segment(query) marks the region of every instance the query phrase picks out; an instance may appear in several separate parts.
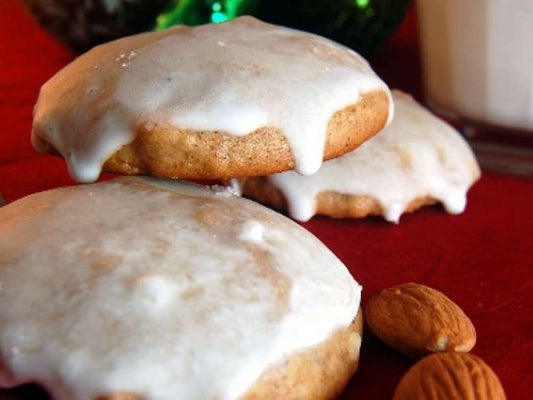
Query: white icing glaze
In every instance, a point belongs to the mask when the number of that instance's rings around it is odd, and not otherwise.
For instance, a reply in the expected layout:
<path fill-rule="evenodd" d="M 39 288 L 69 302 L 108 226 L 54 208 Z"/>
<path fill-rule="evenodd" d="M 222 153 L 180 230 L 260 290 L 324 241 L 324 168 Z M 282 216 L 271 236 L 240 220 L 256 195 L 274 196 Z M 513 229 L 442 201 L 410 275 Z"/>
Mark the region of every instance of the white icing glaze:
<path fill-rule="evenodd" d="M 123 145 L 134 139 L 138 123 L 170 124 L 184 128 L 222 131 L 236 135 L 244 135 L 263 126 L 275 126 L 282 130 L 291 148 L 298 171 L 304 174 L 316 173 L 322 161 L 327 123 L 336 111 L 357 102 L 362 94 L 375 90 L 389 91 L 387 86 L 377 77 L 363 58 L 347 48 L 315 35 L 263 23 L 248 16 L 218 25 L 206 25 L 190 29 L 178 27 L 161 32 L 138 35 L 96 47 L 60 71 L 42 87 L 35 110 L 32 140 L 37 149 L 44 150 L 49 142 L 66 159 L 72 176 L 79 181 L 96 181 L 104 161 Z"/>
<path fill-rule="evenodd" d="M 250 220 L 245 222 L 242 226 L 242 230 L 238 237 L 244 241 L 250 242 L 258 244 L 262 242 L 263 239 L 264 227 L 260 222 L 254 220 Z"/>
<path fill-rule="evenodd" d="M 361 289 L 341 262 L 316 238 L 288 219 L 248 200 L 180 183 L 136 178 L 120 178 L 110 182 L 59 189 L 31 196 L 0 209 L 0 362 L 8 371 L 0 371 L 0 385 L 9 386 L 35 380 L 44 384 L 56 400 L 90 400 L 99 395 L 120 392 L 135 393 L 148 400 L 201 399 L 234 399 L 243 394 L 265 369 L 294 352 L 322 342 L 336 329 L 347 326 L 356 315 Z"/>
<path fill-rule="evenodd" d="M 301 221 L 309 220 L 315 213 L 316 197 L 319 193 L 329 191 L 351 195 L 365 195 L 376 199 L 382 207 L 385 219 L 396 223 L 410 202 L 420 197 L 429 196 L 443 203 L 447 211 L 454 214 L 461 213 L 466 206 L 466 193 L 469 188 L 480 176 L 479 166 L 469 146 L 453 128 L 430 113 L 407 94 L 393 90 L 393 97 L 395 104 L 395 115 L 390 125 L 352 152 L 336 159 L 325 162 L 317 173 L 311 176 L 302 176 L 292 171 L 273 175 L 268 178 L 270 182 L 282 191 L 288 203 L 289 214 L 294 218 Z"/>

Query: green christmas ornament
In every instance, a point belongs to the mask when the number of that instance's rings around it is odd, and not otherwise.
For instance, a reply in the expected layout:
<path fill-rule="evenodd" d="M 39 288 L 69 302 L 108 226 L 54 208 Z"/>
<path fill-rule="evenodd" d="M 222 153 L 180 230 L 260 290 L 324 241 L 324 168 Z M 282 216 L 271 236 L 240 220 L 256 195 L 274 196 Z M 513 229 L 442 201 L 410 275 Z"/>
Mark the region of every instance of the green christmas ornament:
<path fill-rule="evenodd" d="M 174 25 L 198 25 L 208 23 L 220 23 L 234 18 L 238 16 L 247 14 L 254 15 L 258 10 L 258 6 L 262 0 L 204 0 L 200 1 L 194 0 L 179 0 L 174 2 L 173 7 L 168 11 L 161 14 L 157 17 L 155 29 L 162 30 Z"/>
<path fill-rule="evenodd" d="M 362 53 L 367 54 L 386 39 L 404 18 L 411 0 L 293 0 L 289 1 L 277 0 L 177 0 L 169 11 L 159 15 L 156 21 L 156 29 L 164 29 L 176 24 L 195 25 L 212 22 L 216 23 L 228 20 L 247 13 L 267 22 L 287 26 L 321 35 L 342 43 Z"/>

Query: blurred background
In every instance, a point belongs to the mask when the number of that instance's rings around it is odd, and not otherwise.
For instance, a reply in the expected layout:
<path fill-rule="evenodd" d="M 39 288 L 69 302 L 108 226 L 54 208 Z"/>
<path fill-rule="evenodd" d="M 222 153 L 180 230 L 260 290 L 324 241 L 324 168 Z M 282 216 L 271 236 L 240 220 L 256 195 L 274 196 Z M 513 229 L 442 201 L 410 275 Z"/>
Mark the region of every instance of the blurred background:
<path fill-rule="evenodd" d="M 25 0 L 25 4 L 41 24 L 59 39 L 77 51 L 84 51 L 97 44 L 123 36 L 154 29 L 161 30 L 177 24 L 194 25 L 223 22 L 244 14 L 252 15 L 264 21 L 316 33 L 344 44 L 364 54 L 368 54 L 377 46 L 382 43 L 401 22 L 406 14 L 410 0 L 294 0 L 288 1 L 278 0 L 108 0 Z"/>

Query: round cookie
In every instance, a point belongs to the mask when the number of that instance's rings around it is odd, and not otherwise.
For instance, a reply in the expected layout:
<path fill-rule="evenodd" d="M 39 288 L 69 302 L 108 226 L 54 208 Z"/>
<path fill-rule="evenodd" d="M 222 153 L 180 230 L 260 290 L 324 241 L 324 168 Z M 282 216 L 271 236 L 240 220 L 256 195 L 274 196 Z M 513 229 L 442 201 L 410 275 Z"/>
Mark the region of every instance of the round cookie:
<path fill-rule="evenodd" d="M 341 262 L 311 234 L 288 219 L 256 203 L 234 196 L 227 191 L 217 191 L 177 182 L 145 178 L 124 177 L 112 181 L 57 189 L 30 196 L 0 209 L 0 386 L 9 387 L 28 382 L 38 382 L 57 399 L 273 399 L 329 399 L 340 392 L 357 367 L 362 325 L 359 307 L 361 289 Z"/>
<path fill-rule="evenodd" d="M 207 25 L 192 28 L 180 26 L 161 32 L 152 32 L 125 38 L 96 47 L 61 70 L 42 87 L 35 109 L 32 136 L 34 148 L 63 156 L 74 179 L 84 182 L 95 181 L 102 169 L 125 174 L 149 173 L 169 178 L 212 179 L 264 175 L 294 168 L 305 175 L 317 171 L 323 159 L 334 158 L 351 150 L 380 130 L 387 122 L 392 112 L 389 90 L 371 69 L 366 61 L 353 51 L 319 36 L 261 22 L 251 17 L 241 17 L 226 23 Z"/>
<path fill-rule="evenodd" d="M 276 208 L 287 210 L 289 215 L 297 220 L 306 221 L 316 214 L 341 218 L 346 217 L 359 218 L 371 215 L 381 215 L 389 221 L 397 223 L 402 213 L 412 211 L 425 205 L 441 202 L 447 211 L 453 214 L 461 213 L 466 205 L 466 193 L 470 187 L 480 176 L 480 169 L 470 148 L 457 131 L 428 111 L 407 94 L 394 90 L 395 115 L 391 123 L 378 134 L 354 151 L 336 159 L 325 162 L 317 173 L 311 176 L 303 176 L 291 171 L 264 177 L 245 179 L 241 186 L 245 195 Z"/>

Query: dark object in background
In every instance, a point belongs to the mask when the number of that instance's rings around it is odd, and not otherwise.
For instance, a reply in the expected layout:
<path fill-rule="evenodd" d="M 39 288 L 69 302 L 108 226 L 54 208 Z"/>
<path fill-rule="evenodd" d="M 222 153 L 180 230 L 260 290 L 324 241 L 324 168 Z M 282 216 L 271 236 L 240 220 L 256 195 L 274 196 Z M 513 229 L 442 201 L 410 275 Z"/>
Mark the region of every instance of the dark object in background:
<path fill-rule="evenodd" d="M 281 1 L 262 1 L 260 11 L 263 19 L 281 25 L 289 26 L 306 31 L 313 32 L 341 43 L 365 55 L 384 42 L 393 31 L 400 25 L 406 14 L 410 0 L 338 0 L 334 1 L 322 0 L 299 0 Z"/>
<path fill-rule="evenodd" d="M 171 3 L 169 0 L 23 0 L 24 4 L 42 26 L 55 35 L 59 40 L 75 50 L 81 52 L 85 51 L 97 44 L 121 37 L 152 29 L 157 15 Z"/>
<path fill-rule="evenodd" d="M 384 41 L 398 26 L 405 16 L 411 0 L 202 0 L 24 0 L 27 6 L 41 24 L 56 35 L 59 39 L 79 51 L 83 51 L 99 43 L 120 37 L 151 29 L 164 29 L 175 24 L 195 25 L 213 22 L 222 22 L 244 14 L 253 15 L 265 21 L 319 34 L 344 44 L 363 54 L 367 54 Z"/>
<path fill-rule="evenodd" d="M 221 22 L 243 14 L 251 14 L 266 22 L 287 26 L 321 35 L 353 48 L 363 54 L 367 54 L 386 39 L 399 25 L 405 16 L 411 0 L 265 0 L 181 0 L 169 11 L 160 15 L 157 20 L 156 29 L 163 29 L 175 24 L 196 25 L 209 22 Z"/>

